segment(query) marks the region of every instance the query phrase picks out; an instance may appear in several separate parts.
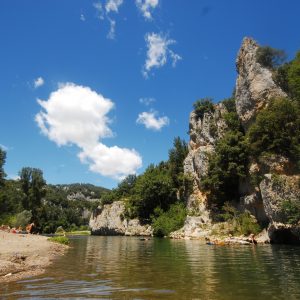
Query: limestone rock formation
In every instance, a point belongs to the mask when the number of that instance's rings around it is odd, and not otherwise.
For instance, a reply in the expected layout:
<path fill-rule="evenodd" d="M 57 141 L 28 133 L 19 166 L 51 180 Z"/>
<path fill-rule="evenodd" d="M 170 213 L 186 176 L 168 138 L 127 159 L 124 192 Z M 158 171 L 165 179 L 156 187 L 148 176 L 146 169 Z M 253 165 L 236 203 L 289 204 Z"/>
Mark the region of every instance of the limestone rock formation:
<path fill-rule="evenodd" d="M 90 226 L 92 235 L 126 235 L 149 236 L 153 234 L 152 226 L 146 225 L 141 225 L 138 219 L 127 220 L 124 216 L 125 206 L 123 201 L 116 201 L 111 204 L 104 205 L 104 206 L 95 210 L 92 215 L 90 219 L 89 226 Z"/>
<path fill-rule="evenodd" d="M 184 173 L 192 177 L 193 185 L 193 192 L 188 196 L 187 203 L 187 209 L 201 213 L 205 213 L 206 207 L 206 197 L 200 188 L 200 180 L 207 174 L 209 157 L 214 151 L 216 142 L 223 136 L 227 127 L 223 116 L 227 111 L 224 105 L 221 103 L 215 106 L 214 112 L 206 112 L 201 120 L 193 110 L 190 115 L 189 128 L 190 139 L 189 146 L 189 152 L 184 162 Z"/>
<path fill-rule="evenodd" d="M 187 216 L 183 227 L 180 229 L 170 234 L 170 237 L 175 239 L 190 238 L 204 238 L 211 234 L 211 228 L 211 224 L 210 220 L 207 216 L 203 215 L 201 216 Z"/>
<path fill-rule="evenodd" d="M 291 203 L 297 203 L 300 198 L 300 189 L 299 185 L 300 179 L 300 175 L 291 176 L 281 175 L 275 174 L 277 175 L 266 174 L 260 184 L 261 195 L 265 212 L 270 222 L 267 231 L 271 242 L 278 243 L 295 243 L 300 244 L 300 224 L 289 224 L 289 221 L 282 207 L 283 203 L 288 200 Z"/>
<path fill-rule="evenodd" d="M 248 128 L 254 120 L 258 112 L 267 106 L 271 98 L 278 97 L 284 97 L 287 95 L 273 82 L 271 71 L 259 64 L 256 60 L 256 53 L 259 47 L 256 41 L 250 38 L 245 37 L 237 57 L 236 64 L 238 75 L 236 83 L 236 93 L 235 95 L 237 112 L 242 123 L 245 128 Z"/>

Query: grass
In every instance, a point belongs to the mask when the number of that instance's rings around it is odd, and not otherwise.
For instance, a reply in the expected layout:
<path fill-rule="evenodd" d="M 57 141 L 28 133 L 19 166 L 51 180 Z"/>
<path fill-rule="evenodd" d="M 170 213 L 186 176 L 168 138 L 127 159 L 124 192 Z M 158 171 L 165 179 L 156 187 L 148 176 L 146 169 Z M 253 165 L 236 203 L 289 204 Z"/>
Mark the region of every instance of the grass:
<path fill-rule="evenodd" d="M 70 244 L 69 243 L 69 239 L 67 237 L 63 236 L 54 236 L 56 237 L 52 237 L 48 238 L 48 240 L 54 242 L 66 245 Z"/>

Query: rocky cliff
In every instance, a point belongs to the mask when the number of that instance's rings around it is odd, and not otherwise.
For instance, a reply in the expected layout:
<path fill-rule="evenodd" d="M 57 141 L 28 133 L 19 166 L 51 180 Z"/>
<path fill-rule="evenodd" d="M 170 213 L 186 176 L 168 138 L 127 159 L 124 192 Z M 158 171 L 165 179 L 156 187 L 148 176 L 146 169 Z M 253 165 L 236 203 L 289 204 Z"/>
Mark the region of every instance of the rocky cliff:
<path fill-rule="evenodd" d="M 272 74 L 270 70 L 264 67 L 257 62 L 256 57 L 257 50 L 260 48 L 257 42 L 250 38 L 245 37 L 237 57 L 236 64 L 238 75 L 236 82 L 236 91 L 235 95 L 237 112 L 244 127 L 247 128 L 254 120 L 258 112 L 267 106 L 271 98 L 278 97 L 285 97 L 286 95 L 274 82 L 272 78 Z"/>
<path fill-rule="evenodd" d="M 111 204 L 104 205 L 103 207 L 99 207 L 95 210 L 91 216 L 89 224 L 91 231 L 91 235 L 113 235 L 146 236 L 150 236 L 154 233 L 150 225 L 141 225 L 138 219 L 134 219 L 128 220 L 124 217 L 125 213 L 125 206 L 123 201 L 116 201 Z"/>
<path fill-rule="evenodd" d="M 238 208 L 243 211 L 248 210 L 262 225 L 267 226 L 268 239 L 272 242 L 295 242 L 300 243 L 300 231 L 298 225 L 290 226 L 281 211 L 283 201 L 287 199 L 292 202 L 300 199 L 299 176 L 293 173 L 290 160 L 282 156 L 274 155 L 260 159 L 249 158 L 249 176 L 241 181 L 239 191 L 241 197 Z M 223 136 L 227 128 L 223 117 L 227 112 L 225 107 L 222 103 L 215 105 L 215 112 L 205 113 L 202 119 L 198 118 L 194 110 L 190 115 L 189 130 L 190 134 L 189 151 L 184 163 L 184 172 L 193 178 L 193 189 L 187 200 L 187 206 L 191 215 L 198 215 L 187 217 L 184 227 L 170 236 L 177 237 L 202 237 L 210 234 L 212 224 L 207 206 L 207 195 L 201 189 L 200 181 L 207 173 L 209 157 L 215 150 L 216 142 Z M 272 80 L 272 72 L 258 63 L 256 57 L 256 53 L 259 48 L 257 42 L 250 38 L 245 38 L 239 51 L 236 62 L 238 74 L 236 84 L 235 102 L 238 116 L 245 130 L 254 122 L 257 115 L 260 111 L 267 107 L 272 98 L 287 96 Z M 260 173 L 262 180 L 257 184 L 253 184 L 249 177 Z M 280 187 L 275 185 L 280 183 Z"/>
<path fill-rule="evenodd" d="M 189 175 L 192 179 L 193 185 L 193 192 L 188 196 L 187 203 L 187 207 L 189 211 L 205 214 L 207 214 L 206 207 L 206 196 L 200 187 L 200 180 L 207 174 L 209 157 L 214 151 L 216 142 L 223 136 L 227 126 L 224 120 L 224 115 L 227 111 L 224 105 L 222 103 L 215 105 L 213 112 L 208 112 L 204 113 L 203 117 L 199 118 L 193 110 L 190 115 L 189 126 L 190 141 L 188 146 L 189 152 L 184 162 L 184 173 Z"/>

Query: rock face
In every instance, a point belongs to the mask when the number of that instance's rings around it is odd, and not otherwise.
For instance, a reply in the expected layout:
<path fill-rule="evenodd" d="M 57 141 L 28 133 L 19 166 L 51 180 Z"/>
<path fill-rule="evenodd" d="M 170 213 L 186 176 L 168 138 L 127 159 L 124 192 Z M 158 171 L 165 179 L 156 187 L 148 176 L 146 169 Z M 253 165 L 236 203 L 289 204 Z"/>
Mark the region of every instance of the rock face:
<path fill-rule="evenodd" d="M 141 225 L 138 219 L 128 220 L 124 218 L 125 206 L 123 201 L 116 201 L 111 204 L 104 205 L 101 209 L 100 207 L 92 213 L 90 220 L 89 225 L 90 226 L 92 235 L 126 235 L 149 236 L 153 234 L 152 226 L 146 225 Z"/>
<path fill-rule="evenodd" d="M 214 151 L 216 142 L 223 136 L 227 126 L 223 117 L 227 111 L 223 103 L 215 105 L 214 112 L 206 112 L 201 120 L 193 110 L 190 115 L 189 128 L 190 139 L 189 146 L 189 152 L 184 162 L 184 173 L 192 178 L 193 184 L 193 192 L 188 196 L 187 203 L 187 208 L 192 211 L 199 213 L 206 213 L 206 197 L 200 188 L 200 180 L 207 174 L 209 157 Z"/>
<path fill-rule="evenodd" d="M 264 207 L 266 214 L 269 219 L 271 223 L 287 223 L 288 221 L 282 209 L 282 205 L 284 201 L 288 201 L 292 203 L 297 203 L 300 198 L 300 190 L 299 186 L 300 178 L 299 176 L 295 176 L 277 175 L 266 174 L 260 184 L 260 189 Z"/>
<path fill-rule="evenodd" d="M 236 83 L 236 93 L 235 95 L 237 112 L 242 123 L 245 128 L 248 128 L 254 120 L 259 111 L 267 106 L 271 98 L 278 97 L 284 97 L 287 95 L 273 82 L 271 71 L 259 64 L 256 60 L 256 53 L 259 47 L 259 46 L 255 40 L 245 37 L 237 57 L 236 64 L 238 75 Z"/>
<path fill-rule="evenodd" d="M 300 224 L 290 225 L 289 221 L 282 210 L 282 203 L 286 200 L 293 202 L 300 201 L 299 175 L 295 176 L 294 164 L 289 159 L 279 155 L 273 154 L 250 159 L 249 170 L 249 176 L 241 181 L 239 185 L 240 202 L 237 207 L 241 211 L 248 211 L 266 228 L 259 238 L 263 241 L 268 241 L 276 243 L 300 243 Z M 207 195 L 201 190 L 200 181 L 207 174 L 210 155 L 215 151 L 216 142 L 223 137 L 227 129 L 224 116 L 228 112 L 222 103 L 215 105 L 214 112 L 206 113 L 200 119 L 194 111 L 190 114 L 189 127 L 190 138 L 189 147 L 189 152 L 184 162 L 184 172 L 192 177 L 193 188 L 187 199 L 187 209 L 192 216 L 188 216 L 183 227 L 170 235 L 174 238 L 202 238 L 209 235 L 217 228 L 217 224 L 212 224 L 207 206 Z M 245 130 L 247 130 L 260 111 L 268 106 L 272 98 L 288 96 L 273 82 L 271 71 L 257 62 L 256 55 L 259 46 L 252 38 L 245 38 L 239 51 L 236 63 L 238 75 L 236 83 L 236 92 L 235 96 L 237 113 Z"/>

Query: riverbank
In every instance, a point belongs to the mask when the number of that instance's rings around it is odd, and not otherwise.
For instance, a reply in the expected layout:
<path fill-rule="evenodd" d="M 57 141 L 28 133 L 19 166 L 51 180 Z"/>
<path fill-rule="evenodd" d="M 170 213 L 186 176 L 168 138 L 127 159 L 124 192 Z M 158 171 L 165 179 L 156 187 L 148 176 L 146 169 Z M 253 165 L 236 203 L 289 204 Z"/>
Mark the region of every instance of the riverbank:
<path fill-rule="evenodd" d="M 0 231 L 0 282 L 8 282 L 18 280 L 27 277 L 39 275 L 45 271 L 45 269 L 57 255 L 63 255 L 65 251 L 68 247 L 67 246 L 51 242 L 47 240 L 48 238 L 43 236 L 26 234 L 17 234 Z"/>

